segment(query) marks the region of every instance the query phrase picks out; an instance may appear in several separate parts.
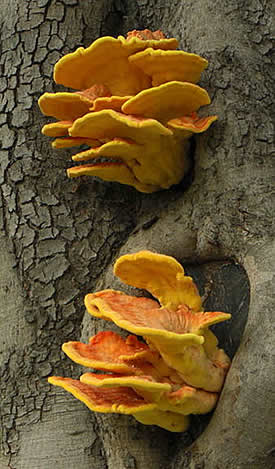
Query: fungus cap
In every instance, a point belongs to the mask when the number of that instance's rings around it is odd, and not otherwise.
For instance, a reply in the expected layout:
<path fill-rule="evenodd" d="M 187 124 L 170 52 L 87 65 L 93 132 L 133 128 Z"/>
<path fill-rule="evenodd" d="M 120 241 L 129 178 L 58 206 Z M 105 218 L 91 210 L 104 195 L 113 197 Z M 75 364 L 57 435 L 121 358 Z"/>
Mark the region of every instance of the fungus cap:
<path fill-rule="evenodd" d="M 134 336 L 130 336 L 125 340 L 116 333 L 111 331 L 99 332 L 96 336 L 90 338 L 88 345 L 80 342 L 68 342 L 63 344 L 62 349 L 65 354 L 75 362 L 89 368 L 99 369 L 119 373 L 128 373 L 145 374 L 145 369 L 142 362 L 149 349 L 148 345 L 141 342 Z"/>
<path fill-rule="evenodd" d="M 160 123 L 153 119 L 127 115 L 110 109 L 109 109 L 98 112 L 92 112 L 75 121 L 69 131 L 71 137 L 85 137 L 97 139 L 107 138 L 110 139 L 119 137 L 130 138 L 140 143 L 146 142 L 152 134 L 171 136 L 172 132 Z"/>
<path fill-rule="evenodd" d="M 200 118 L 196 112 L 192 112 L 189 116 L 184 116 L 177 118 L 170 119 L 167 123 L 167 127 L 173 131 L 174 135 L 176 135 L 187 138 L 191 136 L 194 133 L 201 133 L 207 130 L 213 122 L 215 122 L 219 117 L 215 115 Z"/>
<path fill-rule="evenodd" d="M 42 134 L 52 137 L 61 137 L 66 136 L 68 135 L 68 131 L 72 125 L 72 121 L 59 121 L 53 123 L 47 124 L 42 127 Z"/>
<path fill-rule="evenodd" d="M 80 176 L 96 176 L 100 178 L 105 181 L 111 181 L 132 186 L 141 192 L 145 192 L 151 193 L 159 190 L 159 187 L 142 183 L 136 179 L 132 171 L 122 162 L 107 162 L 103 163 L 99 163 L 82 165 L 69 168 L 67 171 L 68 176 L 72 178 Z"/>
<path fill-rule="evenodd" d="M 39 99 L 38 102 L 41 112 L 46 115 L 54 117 L 61 120 L 74 120 L 86 114 L 92 106 L 95 100 L 100 97 L 110 97 L 110 92 L 106 86 L 95 84 L 94 86 L 81 92 L 76 92 L 72 93 L 68 92 L 48 93 L 44 93 Z"/>
<path fill-rule="evenodd" d="M 80 381 L 86 384 L 95 386 L 99 388 L 122 387 L 129 387 L 139 394 L 139 395 L 146 394 L 151 397 L 156 394 L 155 399 L 159 399 L 162 394 L 171 391 L 171 384 L 162 382 L 157 382 L 149 376 L 141 376 L 129 375 L 125 376 L 116 374 L 99 374 L 88 372 L 80 376 Z"/>
<path fill-rule="evenodd" d="M 126 114 L 137 115 L 158 120 L 159 122 L 164 123 L 172 119 L 183 116 L 188 115 L 197 110 L 202 106 L 210 104 L 210 99 L 208 93 L 203 88 L 191 83 L 184 83 L 177 81 L 171 81 L 171 82 L 163 84 L 159 86 L 142 91 L 137 95 L 131 98 L 123 104 L 122 111 Z"/>
<path fill-rule="evenodd" d="M 178 50 L 155 50 L 151 48 L 146 48 L 145 50 L 130 56 L 129 61 L 137 67 L 141 69 L 144 73 L 151 77 L 152 81 L 152 86 L 157 86 L 174 80 L 178 81 L 196 83 L 199 81 L 202 72 L 207 66 L 209 62 L 198 55 Z"/>
<path fill-rule="evenodd" d="M 136 393 L 131 388 L 123 387 L 116 387 L 105 389 L 99 389 L 98 387 L 85 384 L 76 379 L 57 377 L 48 378 L 49 383 L 63 388 L 89 407 L 89 409 L 97 412 L 112 413 L 130 414 L 153 410 L 157 408 L 156 404 L 146 402 L 143 398 Z"/>
<path fill-rule="evenodd" d="M 202 304 L 198 290 L 191 277 L 185 276 L 184 270 L 181 264 L 176 261 L 173 257 L 148 251 L 139 251 L 139 252 L 122 256 L 114 263 L 114 274 L 120 278 L 126 284 L 149 291 L 159 302 L 163 306 L 170 309 L 177 309 L 179 304 L 184 304 L 191 308 L 195 312 L 201 310 Z"/>
<path fill-rule="evenodd" d="M 176 311 L 162 307 L 156 302 L 147 298 L 130 296 L 118 291 L 110 290 L 106 290 L 93 294 L 88 294 L 85 298 L 85 304 L 88 312 L 94 316 L 113 321 L 117 325 L 135 334 L 144 336 L 152 342 L 157 348 L 170 353 L 176 353 L 179 347 L 184 347 L 188 345 L 196 345 L 203 344 L 204 340 L 203 335 L 204 330 L 211 325 L 231 318 L 229 314 L 217 312 L 205 313 L 198 313 L 194 314 L 186 305 L 180 305 Z"/>
<path fill-rule="evenodd" d="M 92 105 L 92 101 L 89 99 L 76 93 L 61 92 L 59 93 L 45 93 L 40 97 L 38 102 L 41 112 L 46 115 L 54 117 L 61 120 L 74 120 L 86 114 L 89 110 Z"/>

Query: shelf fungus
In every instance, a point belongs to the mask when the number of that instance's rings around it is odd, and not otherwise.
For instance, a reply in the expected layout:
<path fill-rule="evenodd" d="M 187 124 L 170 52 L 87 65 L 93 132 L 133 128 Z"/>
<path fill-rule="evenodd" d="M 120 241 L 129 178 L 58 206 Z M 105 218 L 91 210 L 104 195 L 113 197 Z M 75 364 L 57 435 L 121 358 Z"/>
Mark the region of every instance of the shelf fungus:
<path fill-rule="evenodd" d="M 71 92 L 44 93 L 39 100 L 39 105 L 43 114 L 58 120 L 43 126 L 42 133 L 55 139 L 51 144 L 56 149 L 84 145 L 87 149 L 73 156 L 73 161 L 80 164 L 68 169 L 67 173 L 69 177 L 85 176 L 96 176 L 107 181 L 113 181 L 133 186 L 139 191 L 149 193 L 168 188 L 175 184 L 179 183 L 189 169 L 188 140 L 193 134 L 204 132 L 218 117 L 212 116 L 200 118 L 197 112 L 200 107 L 211 104 L 207 91 L 197 85 L 202 72 L 207 66 L 207 61 L 198 55 L 177 50 L 178 42 L 175 38 L 167 39 L 161 31 L 134 31 L 128 33 L 127 37 L 119 36 L 115 38 L 107 36 L 98 39 L 85 49 L 81 47 L 61 58 L 54 67 L 54 79 L 57 83 L 73 89 Z"/>
<path fill-rule="evenodd" d="M 155 299 L 131 296 L 121 292 L 109 289 L 86 295 L 85 304 L 88 311 L 93 316 L 113 321 L 117 326 L 144 338 L 144 343 L 134 335 L 130 335 L 125 339 L 115 332 L 110 331 L 100 332 L 91 338 L 88 344 L 74 341 L 63 344 L 63 350 L 73 361 L 90 369 L 101 370 L 102 374 L 89 371 L 83 374 L 79 380 L 54 376 L 49 378 L 50 383 L 61 387 L 68 391 L 94 411 L 110 413 L 131 414 L 141 423 L 156 425 L 174 432 L 183 432 L 189 427 L 189 414 L 202 414 L 210 412 L 215 406 L 231 361 L 224 351 L 218 348 L 218 340 L 208 326 L 231 318 L 230 314 L 222 312 L 203 312 L 201 298 L 191 277 L 186 276 L 181 265 L 172 257 L 145 251 L 122 256 L 115 262 L 114 273 L 125 283 L 148 291 Z"/>

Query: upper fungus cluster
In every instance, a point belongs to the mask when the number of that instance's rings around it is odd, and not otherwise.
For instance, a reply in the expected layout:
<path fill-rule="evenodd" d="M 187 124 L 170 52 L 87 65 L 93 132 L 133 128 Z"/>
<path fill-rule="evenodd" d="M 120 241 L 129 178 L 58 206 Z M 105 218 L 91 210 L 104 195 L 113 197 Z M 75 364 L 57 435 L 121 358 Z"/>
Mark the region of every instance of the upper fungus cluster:
<path fill-rule="evenodd" d="M 115 181 L 133 186 L 139 191 L 148 193 L 167 188 L 180 181 L 188 168 L 186 155 L 188 139 L 194 134 L 205 131 L 218 116 L 210 116 L 201 118 L 196 114 L 199 108 L 210 103 L 209 95 L 205 90 L 196 84 L 207 65 L 207 61 L 198 55 L 176 50 L 178 42 L 175 38 L 167 39 L 161 31 L 130 31 L 126 38 L 120 36 L 116 39 L 108 36 L 98 39 L 85 49 L 81 47 L 61 58 L 54 67 L 54 80 L 58 83 L 78 91 L 70 92 L 44 93 L 39 100 L 40 109 L 46 115 L 56 118 L 57 122 L 45 125 L 42 130 L 43 134 L 55 138 L 52 144 L 54 148 L 64 148 L 84 144 L 89 148 L 76 154 L 72 157 L 75 162 L 86 162 L 68 169 L 68 176 L 73 177 L 84 175 L 96 176 L 108 181 Z"/>
<path fill-rule="evenodd" d="M 203 312 L 201 298 L 191 277 L 186 276 L 181 265 L 172 257 L 145 251 L 134 254 L 124 255 L 117 260 L 114 267 L 114 272 L 124 283 L 147 290 L 156 300 L 144 297 L 134 297 L 115 290 L 106 290 L 86 295 L 85 300 L 86 308 L 91 315 L 111 321 L 128 331 L 144 338 L 144 343 L 132 334 L 124 340 L 119 334 L 110 331 L 100 332 L 89 340 L 89 344 L 78 342 L 64 343 L 62 349 L 71 359 L 77 363 L 96 370 L 103 370 L 102 374 L 87 371 L 78 380 L 60 377 L 50 377 L 49 382 L 63 388 L 71 393 L 94 411 L 111 413 L 132 414 L 140 423 L 157 425 L 171 431 L 178 432 L 186 430 L 189 424 L 189 415 L 206 413 L 212 410 L 215 406 L 231 361 L 223 350 L 217 347 L 218 340 L 208 326 L 229 319 L 231 315 L 221 312 Z"/>

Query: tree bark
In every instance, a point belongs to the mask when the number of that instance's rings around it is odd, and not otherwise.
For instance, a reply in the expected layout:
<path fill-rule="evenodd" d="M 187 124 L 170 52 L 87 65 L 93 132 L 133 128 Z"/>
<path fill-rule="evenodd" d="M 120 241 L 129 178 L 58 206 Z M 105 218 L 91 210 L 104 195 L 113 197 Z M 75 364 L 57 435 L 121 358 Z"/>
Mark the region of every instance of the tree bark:
<path fill-rule="evenodd" d="M 1 202 L 0 307 L 1 444 L 0 468 L 25 469 L 29 468 L 134 469 L 152 468 L 257 469 L 274 467 L 275 388 L 274 343 L 274 185 L 272 83 L 274 57 L 271 53 L 274 6 L 272 1 L 224 1 L 196 0 L 192 2 L 138 0 L 120 1 L 35 0 L 28 2 L 1 0 L 1 70 L 2 112 L 0 118 L 2 145 L 0 163 Z M 87 292 L 118 285 L 112 274 L 112 262 L 118 255 L 147 248 L 175 256 L 197 280 L 207 304 L 232 313 L 232 322 L 217 330 L 221 343 L 234 358 L 218 406 L 212 415 L 194 419 L 190 430 L 183 434 L 171 434 L 156 427 L 146 427 L 125 416 L 94 414 L 68 395 L 49 386 L 47 380 L 48 375 L 79 376 L 79 370 L 59 350 L 64 341 L 84 339 L 95 332 L 112 326 L 84 315 L 83 298 Z M 76 181 L 66 179 L 65 168 L 70 165 L 69 151 L 55 152 L 40 134 L 40 128 L 46 121 L 38 110 L 37 99 L 43 92 L 55 89 L 52 77 L 53 65 L 63 55 L 81 45 L 87 46 L 99 36 L 124 34 L 128 29 L 159 29 L 180 40 L 182 49 L 200 54 L 210 62 L 201 82 L 213 99 L 208 113 L 219 115 L 219 120 L 207 133 L 195 139 L 193 150 L 194 166 L 190 175 L 178 186 L 155 194 L 142 194 L 128 187 L 86 178 Z"/>

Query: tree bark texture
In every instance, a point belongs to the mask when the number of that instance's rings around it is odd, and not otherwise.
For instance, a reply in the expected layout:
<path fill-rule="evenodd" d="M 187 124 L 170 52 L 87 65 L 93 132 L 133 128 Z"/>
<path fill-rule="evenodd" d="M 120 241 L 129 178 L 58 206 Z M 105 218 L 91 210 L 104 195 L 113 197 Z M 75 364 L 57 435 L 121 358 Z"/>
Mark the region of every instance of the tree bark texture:
<path fill-rule="evenodd" d="M 1 141 L 0 176 L 1 191 L 0 314 L 1 469 L 64 469 L 141 469 L 145 468 L 226 469 L 270 469 L 275 466 L 274 265 L 275 250 L 274 231 L 274 197 L 273 94 L 274 58 L 271 39 L 274 34 L 274 3 L 270 0 L 189 1 L 139 0 L 120 1 L 34 0 L 2 0 L 0 12 L 1 24 L 1 84 L 2 112 L 0 116 Z M 219 120 L 207 133 L 195 139 L 192 146 L 193 170 L 179 186 L 151 195 L 138 193 L 132 188 L 91 179 L 67 180 L 65 170 L 70 164 L 70 150 L 54 152 L 47 139 L 40 135 L 40 128 L 46 121 L 38 110 L 37 99 L 43 92 L 60 89 L 52 80 L 53 65 L 61 56 L 81 45 L 87 46 L 99 36 L 124 34 L 128 29 L 162 29 L 169 37 L 178 37 L 182 49 L 200 54 L 210 62 L 201 82 L 213 99 L 208 113 L 219 115 Z M 67 394 L 46 384 L 48 375 L 79 376 L 80 372 L 60 351 L 61 343 L 70 340 L 87 339 L 88 335 L 113 326 L 86 316 L 83 304 L 84 295 L 97 289 L 112 287 L 127 291 L 112 275 L 112 262 L 120 254 L 134 252 L 142 249 L 149 249 L 176 257 L 199 284 L 207 307 L 232 312 L 232 322 L 217 329 L 221 344 L 234 359 L 216 410 L 211 416 L 194 417 L 190 430 L 183 434 L 171 434 L 156 427 L 146 427 L 125 416 L 94 414 Z"/>

